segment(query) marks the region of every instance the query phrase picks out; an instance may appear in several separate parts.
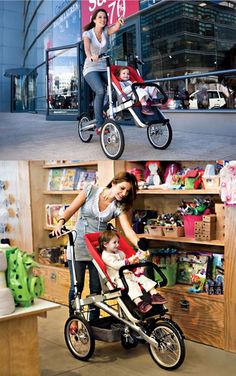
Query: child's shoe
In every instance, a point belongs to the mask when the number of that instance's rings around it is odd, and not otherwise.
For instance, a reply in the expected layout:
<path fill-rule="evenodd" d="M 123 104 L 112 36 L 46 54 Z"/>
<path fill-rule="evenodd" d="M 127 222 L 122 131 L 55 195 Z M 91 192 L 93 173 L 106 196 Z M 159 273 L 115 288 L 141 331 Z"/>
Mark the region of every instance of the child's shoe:
<path fill-rule="evenodd" d="M 152 308 L 152 306 L 148 303 L 144 301 L 140 301 L 137 305 L 137 307 L 140 313 L 145 313 L 149 312 Z"/>
<path fill-rule="evenodd" d="M 155 113 L 152 109 L 147 106 L 142 106 L 141 111 L 142 114 L 147 115 L 154 115 Z"/>
<path fill-rule="evenodd" d="M 151 295 L 151 304 L 155 305 L 158 304 L 163 304 L 167 303 L 167 300 L 158 293 Z"/>

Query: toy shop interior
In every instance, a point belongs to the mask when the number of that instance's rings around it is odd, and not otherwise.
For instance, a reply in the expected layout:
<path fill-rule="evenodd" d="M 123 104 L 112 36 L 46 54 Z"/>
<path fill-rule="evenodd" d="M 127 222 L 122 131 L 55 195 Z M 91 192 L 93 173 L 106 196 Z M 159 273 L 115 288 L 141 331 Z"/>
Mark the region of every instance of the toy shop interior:
<path fill-rule="evenodd" d="M 67 257 L 68 240 L 66 236 L 55 238 L 48 237 L 65 210 L 83 188 L 89 184 L 104 187 L 121 171 L 127 171 L 135 175 L 138 183 L 137 195 L 129 215 L 131 225 L 138 237 L 146 240 L 148 251 L 145 259 L 158 266 L 162 273 L 148 267 L 144 274 L 156 282 L 160 293 L 165 300 L 165 310 L 160 313 L 160 319 L 168 320 L 170 327 L 175 326 L 187 343 L 186 350 L 194 343 L 204 347 L 204 360 L 211 349 L 218 351 L 215 355 L 216 359 L 223 352 L 223 359 L 231 358 L 217 366 L 213 375 L 232 375 L 236 367 L 236 327 L 235 323 L 236 301 L 236 247 L 235 243 L 236 223 L 236 161 L 143 161 L 109 160 L 84 162 L 64 160 L 55 160 L 37 161 L 0 161 L 0 343 L 3 375 L 56 375 L 60 372 L 46 373 L 46 366 L 42 374 L 42 355 L 45 362 L 49 355 L 40 354 L 46 345 L 39 345 L 38 331 L 42 326 L 44 334 L 48 332 L 46 321 L 37 316 L 52 316 L 50 333 L 54 339 L 59 330 L 59 317 L 68 318 L 68 293 L 70 285 L 70 276 Z M 74 357 L 66 350 L 64 366 L 72 361 L 87 360 L 94 351 L 94 344 L 85 314 L 84 319 L 87 336 L 72 333 L 65 343 Z M 170 349 L 162 348 L 154 334 L 149 350 L 153 358 L 165 371 L 168 367 L 160 354 Z M 185 360 L 172 365 L 176 369 L 180 363 L 184 375 L 189 374 L 191 366 L 187 357 L 192 356 L 186 351 Z M 74 229 L 78 216 L 76 211 L 65 225 L 69 232 Z M 85 285 L 81 301 L 89 296 L 89 272 L 85 272 Z M 78 343 L 85 345 L 87 341 L 93 343 L 84 357 L 80 352 Z M 120 234 L 125 236 L 118 220 L 113 219 L 112 224 Z M 151 341 L 147 330 L 139 342 L 141 347 L 146 339 Z M 134 358 L 133 364 L 139 361 L 132 352 L 121 360 Z M 96 360 L 104 350 L 99 341 Z M 64 338 L 59 338 L 60 349 L 65 351 Z M 115 295 L 110 306 L 115 306 L 120 298 Z M 132 348 L 125 341 L 123 336 L 122 346 L 127 349 Z M 109 314 L 100 309 L 100 316 L 105 319 Z M 161 280 L 163 273 L 166 279 L 166 285 L 162 287 Z M 139 318 L 132 321 L 134 332 Z M 142 360 L 149 356 L 140 352 Z M 53 340 L 49 336 L 46 340 L 52 344 Z M 208 372 L 215 365 L 209 364 Z M 123 323 L 129 319 L 124 315 Z M 19 374 L 19 364 L 23 372 Z"/>

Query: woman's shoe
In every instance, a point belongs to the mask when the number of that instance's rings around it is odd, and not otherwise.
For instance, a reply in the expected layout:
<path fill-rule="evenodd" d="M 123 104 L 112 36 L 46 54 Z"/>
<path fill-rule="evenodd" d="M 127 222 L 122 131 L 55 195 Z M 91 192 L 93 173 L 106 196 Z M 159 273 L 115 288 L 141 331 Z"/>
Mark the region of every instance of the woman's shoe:
<path fill-rule="evenodd" d="M 76 324 L 71 324 L 69 330 L 70 334 L 72 335 L 76 335 L 78 332 L 78 326 L 77 328 Z"/>
<path fill-rule="evenodd" d="M 144 301 L 140 301 L 137 305 L 138 311 L 141 313 L 145 313 L 149 312 L 152 308 L 152 306 L 148 303 Z"/>
<path fill-rule="evenodd" d="M 141 111 L 142 114 L 147 115 L 154 115 L 155 113 L 152 109 L 146 106 L 142 106 Z"/>
<path fill-rule="evenodd" d="M 101 134 L 101 131 L 102 127 L 98 128 L 96 128 L 96 134 L 99 135 Z M 110 129 L 105 129 L 104 134 L 106 134 L 110 133 L 109 130 Z"/>

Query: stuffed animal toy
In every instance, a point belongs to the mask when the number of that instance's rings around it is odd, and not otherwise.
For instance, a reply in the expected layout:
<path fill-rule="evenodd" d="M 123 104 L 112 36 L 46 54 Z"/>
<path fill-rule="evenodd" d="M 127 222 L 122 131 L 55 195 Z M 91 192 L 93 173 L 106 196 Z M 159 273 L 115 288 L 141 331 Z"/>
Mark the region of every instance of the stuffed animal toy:
<path fill-rule="evenodd" d="M 159 161 L 147 161 L 145 165 L 145 169 L 144 174 L 145 180 L 148 186 L 148 188 L 155 188 L 160 186 L 161 184 L 161 180 L 159 175 L 160 163 Z"/>
<path fill-rule="evenodd" d="M 7 244 L 1 244 L 0 247 L 0 316 L 6 315 L 10 314 L 15 311 L 15 304 L 13 296 L 10 288 L 7 287 L 5 273 L 7 269 L 7 260 L 5 252 L 5 249 L 9 247 Z"/>

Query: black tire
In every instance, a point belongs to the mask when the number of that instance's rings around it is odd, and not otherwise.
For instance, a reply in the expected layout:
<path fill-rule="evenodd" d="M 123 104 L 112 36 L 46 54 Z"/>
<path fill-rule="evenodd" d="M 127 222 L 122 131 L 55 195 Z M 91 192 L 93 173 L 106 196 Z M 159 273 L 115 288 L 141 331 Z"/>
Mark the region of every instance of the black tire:
<path fill-rule="evenodd" d="M 147 136 L 149 141 L 153 147 L 157 149 L 162 150 L 166 149 L 170 144 L 172 140 L 172 130 L 171 126 L 169 122 L 165 123 L 159 124 L 152 124 L 147 127 Z"/>
<path fill-rule="evenodd" d="M 127 338 L 124 334 L 121 334 L 121 343 L 124 349 L 128 350 L 137 346 L 138 344 L 138 340 L 135 336 L 131 335 L 130 334 Z"/>
<path fill-rule="evenodd" d="M 182 364 L 185 358 L 185 347 L 184 340 L 181 334 L 175 326 L 168 322 L 164 321 L 156 322 L 156 325 L 152 332 L 150 336 L 156 340 L 158 344 L 158 348 L 150 344 L 149 345 L 149 351 L 154 361 L 162 368 L 166 370 L 173 370 L 179 368 Z"/>
<path fill-rule="evenodd" d="M 83 361 L 87 361 L 93 354 L 95 349 L 95 341 L 93 333 L 89 323 L 83 318 L 75 315 L 69 317 L 65 324 L 64 333 L 66 344 L 69 350 L 74 357 L 78 359 Z M 72 331 L 72 327 L 75 327 L 75 330 Z"/>
<path fill-rule="evenodd" d="M 82 114 L 79 119 L 78 124 L 78 134 L 82 142 L 86 143 L 90 142 L 93 136 L 92 130 L 89 130 L 83 131 L 83 126 L 87 124 L 90 120 L 90 117 L 86 114 Z"/>
<path fill-rule="evenodd" d="M 107 119 L 103 125 L 101 130 L 100 139 L 101 146 L 104 153 L 109 159 L 115 160 L 119 158 L 122 154 L 124 150 L 125 145 L 124 136 L 123 132 L 120 126 L 113 120 L 111 120 Z"/>

